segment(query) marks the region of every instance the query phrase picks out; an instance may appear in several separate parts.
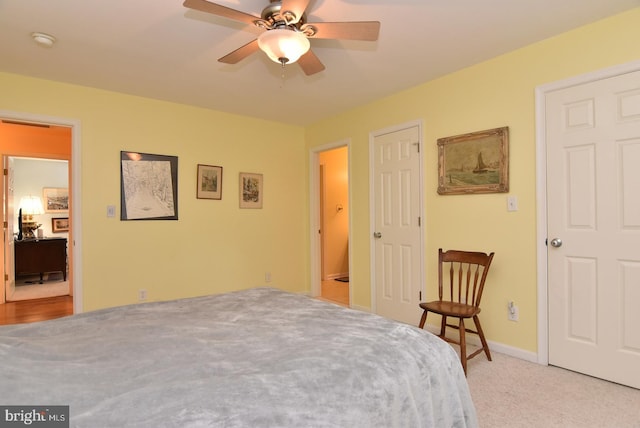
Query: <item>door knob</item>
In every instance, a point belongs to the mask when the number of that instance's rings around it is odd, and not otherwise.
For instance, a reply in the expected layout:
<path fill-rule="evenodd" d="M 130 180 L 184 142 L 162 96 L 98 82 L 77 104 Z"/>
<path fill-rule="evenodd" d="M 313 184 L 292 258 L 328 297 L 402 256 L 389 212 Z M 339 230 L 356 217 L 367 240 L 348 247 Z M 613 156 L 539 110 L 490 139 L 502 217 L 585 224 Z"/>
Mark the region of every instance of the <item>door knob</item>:
<path fill-rule="evenodd" d="M 563 243 L 561 239 L 559 238 L 555 238 L 550 241 L 551 246 L 556 248 L 561 247 Z"/>
<path fill-rule="evenodd" d="M 382 237 L 382 236 L 381 232 L 374 232 L 373 234 L 374 238 L 378 239 Z"/>

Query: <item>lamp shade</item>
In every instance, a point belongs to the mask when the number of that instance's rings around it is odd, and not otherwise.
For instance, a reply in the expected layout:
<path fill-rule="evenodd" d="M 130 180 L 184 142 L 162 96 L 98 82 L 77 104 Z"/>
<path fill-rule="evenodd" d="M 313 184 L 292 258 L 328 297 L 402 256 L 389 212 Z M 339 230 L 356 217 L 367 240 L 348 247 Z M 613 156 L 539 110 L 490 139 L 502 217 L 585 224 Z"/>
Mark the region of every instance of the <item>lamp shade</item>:
<path fill-rule="evenodd" d="M 274 29 L 263 32 L 258 38 L 258 45 L 273 61 L 282 64 L 295 62 L 310 49 L 310 43 L 306 36 L 302 33 L 288 29 Z"/>
<path fill-rule="evenodd" d="M 37 215 L 44 214 L 44 210 L 42 202 L 40 198 L 36 196 L 23 196 L 20 200 L 19 208 L 22 210 L 22 215 Z"/>

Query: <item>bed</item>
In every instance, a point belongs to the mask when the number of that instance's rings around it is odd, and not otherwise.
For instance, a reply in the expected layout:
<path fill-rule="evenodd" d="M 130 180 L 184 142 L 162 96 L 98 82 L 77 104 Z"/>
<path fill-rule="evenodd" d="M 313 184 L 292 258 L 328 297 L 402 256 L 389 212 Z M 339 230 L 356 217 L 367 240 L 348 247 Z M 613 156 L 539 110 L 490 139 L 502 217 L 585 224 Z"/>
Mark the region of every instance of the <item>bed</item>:
<path fill-rule="evenodd" d="M 477 427 L 475 411 L 457 354 L 448 344 L 424 330 L 367 313 L 272 288 L 256 288 L 231 293 L 110 308 L 43 322 L 0 327 L 0 405 L 69 405 L 71 427 L 393 427 Z"/>

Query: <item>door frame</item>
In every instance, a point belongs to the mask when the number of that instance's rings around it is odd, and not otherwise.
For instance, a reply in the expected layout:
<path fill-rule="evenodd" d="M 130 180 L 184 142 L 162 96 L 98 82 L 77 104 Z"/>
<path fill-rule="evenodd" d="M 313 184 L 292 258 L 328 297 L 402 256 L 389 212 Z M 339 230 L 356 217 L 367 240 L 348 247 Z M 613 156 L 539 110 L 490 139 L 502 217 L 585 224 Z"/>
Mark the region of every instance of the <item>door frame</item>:
<path fill-rule="evenodd" d="M 71 128 L 71 172 L 72 176 L 71 187 L 71 193 L 73 198 L 73 202 L 71 216 L 71 226 L 73 241 L 69 243 L 69 248 L 72 253 L 73 267 L 71 273 L 73 280 L 73 299 L 74 313 L 83 313 L 82 259 L 82 219 L 81 215 L 82 211 L 81 190 L 81 130 L 80 121 L 76 119 L 64 118 L 29 113 L 0 110 L 0 119 L 60 126 Z"/>
<path fill-rule="evenodd" d="M 309 190 L 310 239 L 310 272 L 311 296 L 316 297 L 321 295 L 321 244 L 321 236 L 318 232 L 321 228 L 320 205 L 320 176 L 319 171 L 320 167 L 319 158 L 319 153 L 343 147 L 347 147 L 348 166 L 347 168 L 348 180 L 348 198 L 349 206 L 352 206 L 351 156 L 351 139 L 342 140 L 311 148 L 309 152 L 309 171 L 310 177 L 309 181 L 310 185 Z M 349 208 L 348 229 L 349 227 L 348 242 L 352 242 L 352 210 Z M 348 246 L 348 260 L 350 276 L 352 271 L 352 256 L 351 245 Z M 352 293 L 352 283 L 350 280 L 349 285 L 349 298 L 350 306 L 353 306 Z"/>
<path fill-rule="evenodd" d="M 546 149 L 547 141 L 546 137 L 545 102 L 547 93 L 571 87 L 605 79 L 640 70 L 640 60 L 618 65 L 538 86 L 535 90 L 536 132 L 536 188 L 537 210 L 537 317 L 538 345 L 537 362 L 544 365 L 548 365 L 549 359 L 548 281 L 548 258 L 546 241 L 547 237 L 547 189 Z"/>
<path fill-rule="evenodd" d="M 369 236 L 370 249 L 369 253 L 370 261 L 370 275 L 371 311 L 377 314 L 376 285 L 375 264 L 376 260 L 375 245 L 373 241 L 373 234 L 376 232 L 375 227 L 375 212 L 374 167 L 375 157 L 373 151 L 376 137 L 414 127 L 418 127 L 418 143 L 420 148 L 419 157 L 419 203 L 421 224 L 420 245 L 420 263 L 417 267 L 420 271 L 421 294 L 423 298 L 426 296 L 426 289 L 425 246 L 426 222 L 424 202 L 424 189 L 425 185 L 424 180 L 424 153 L 423 120 L 415 120 L 377 130 L 370 132 L 369 137 L 369 223 L 370 227 Z"/>

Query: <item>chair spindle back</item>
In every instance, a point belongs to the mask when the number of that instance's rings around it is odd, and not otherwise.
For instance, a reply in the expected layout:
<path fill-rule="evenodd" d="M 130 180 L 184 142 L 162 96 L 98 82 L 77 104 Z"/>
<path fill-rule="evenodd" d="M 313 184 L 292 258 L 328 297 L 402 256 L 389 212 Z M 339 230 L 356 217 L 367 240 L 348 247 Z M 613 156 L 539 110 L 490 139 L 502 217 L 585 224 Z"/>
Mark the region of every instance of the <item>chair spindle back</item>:
<path fill-rule="evenodd" d="M 480 252 L 473 252 L 453 250 L 449 250 L 444 252 L 439 248 L 439 297 L 440 301 L 449 299 L 454 302 L 467 304 L 478 307 L 480 303 L 486 278 L 494 253 L 487 254 Z M 444 292 L 445 274 L 448 278 L 448 297 Z"/>

